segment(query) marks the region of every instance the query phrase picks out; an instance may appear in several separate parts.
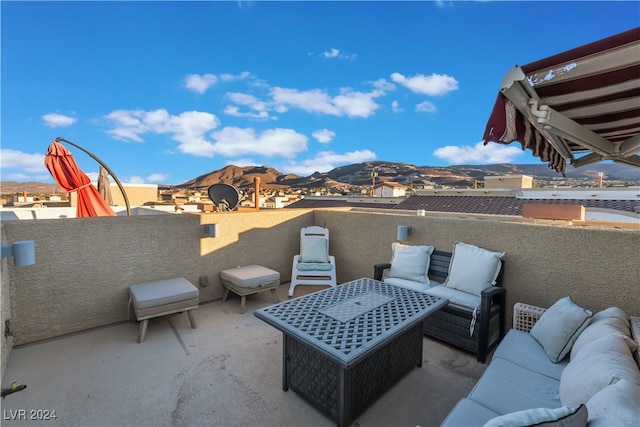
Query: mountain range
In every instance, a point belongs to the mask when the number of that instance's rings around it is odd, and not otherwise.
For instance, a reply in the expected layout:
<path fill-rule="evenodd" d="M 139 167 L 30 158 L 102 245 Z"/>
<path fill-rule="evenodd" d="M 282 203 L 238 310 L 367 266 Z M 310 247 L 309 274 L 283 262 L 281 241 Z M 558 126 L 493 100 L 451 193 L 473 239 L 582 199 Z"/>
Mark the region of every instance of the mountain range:
<path fill-rule="evenodd" d="M 545 164 L 504 164 L 482 165 L 462 165 L 441 167 L 429 166 L 418 166 L 397 162 L 373 161 L 342 166 L 325 173 L 316 172 L 309 176 L 303 177 L 292 174 L 284 174 L 273 168 L 265 166 L 250 166 L 240 167 L 232 165 L 202 175 L 178 185 L 158 185 L 162 189 L 180 189 L 203 190 L 214 184 L 223 183 L 239 188 L 254 187 L 254 177 L 260 177 L 260 188 L 281 189 L 307 189 L 330 188 L 347 191 L 350 187 L 369 186 L 373 183 L 372 172 L 376 174 L 376 184 L 382 182 L 397 182 L 405 185 L 429 183 L 439 185 L 462 188 L 472 187 L 475 181 L 480 182 L 487 176 L 512 175 L 525 175 L 532 176 L 536 182 L 595 181 L 599 173 L 603 173 L 604 182 L 619 182 L 629 185 L 640 185 L 640 169 L 629 165 L 614 163 L 598 163 L 578 168 L 568 167 L 565 173 L 566 178 L 551 169 Z M 60 188 L 54 183 L 4 181 L 0 183 L 0 193 L 5 194 L 14 194 L 26 191 L 31 194 L 49 194 L 60 193 Z"/>
<path fill-rule="evenodd" d="M 417 166 L 405 163 L 377 161 L 342 166 L 325 173 L 316 172 L 309 176 L 303 177 L 292 174 L 283 174 L 273 168 L 265 166 L 254 166 L 240 167 L 231 165 L 219 170 L 205 174 L 174 187 L 190 189 L 202 189 L 218 183 L 230 184 L 238 188 L 253 187 L 254 178 L 259 176 L 261 188 L 324 188 L 345 189 L 349 187 L 372 185 L 373 179 L 372 173 L 376 174 L 376 183 L 385 182 L 396 182 L 406 185 L 427 183 L 455 187 L 472 187 L 475 181 L 481 182 L 485 176 L 516 175 L 531 175 L 535 181 L 547 182 L 560 180 L 595 181 L 601 172 L 605 181 L 621 181 L 636 185 L 640 183 L 640 169 L 629 165 L 601 163 L 587 166 L 577 169 L 570 166 L 565 173 L 565 178 L 544 164 L 525 164 L 463 165 L 442 167 L 426 166 Z"/>

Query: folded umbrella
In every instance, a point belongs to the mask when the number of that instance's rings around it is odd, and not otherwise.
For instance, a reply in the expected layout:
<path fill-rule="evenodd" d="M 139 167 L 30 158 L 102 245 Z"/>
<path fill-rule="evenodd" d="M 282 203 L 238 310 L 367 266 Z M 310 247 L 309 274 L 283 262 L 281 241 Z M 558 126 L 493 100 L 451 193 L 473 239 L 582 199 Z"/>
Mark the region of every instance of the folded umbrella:
<path fill-rule="evenodd" d="M 46 154 L 44 163 L 47 168 L 60 187 L 67 191 L 77 191 L 78 195 L 77 217 L 112 216 L 117 216 L 98 191 L 92 184 L 88 176 L 80 169 L 71 153 L 60 143 L 53 141 L 49 146 Z"/>

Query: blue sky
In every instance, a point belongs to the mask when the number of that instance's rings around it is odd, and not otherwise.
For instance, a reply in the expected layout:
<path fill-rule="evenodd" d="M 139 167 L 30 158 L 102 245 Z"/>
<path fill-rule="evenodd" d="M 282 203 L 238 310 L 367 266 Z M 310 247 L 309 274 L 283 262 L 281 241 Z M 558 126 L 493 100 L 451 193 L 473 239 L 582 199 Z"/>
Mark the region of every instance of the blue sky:
<path fill-rule="evenodd" d="M 263 165 L 304 176 L 349 164 L 375 160 L 402 162 L 423 166 L 541 162 L 518 144 L 482 146 L 481 138 L 504 74 L 515 64 L 522 65 L 640 25 L 639 2 L 472 1 L 434 2 L 230 2 L 59 2 L 1 1 L 1 180 L 54 182 L 43 163 L 48 144 L 59 136 L 78 144 L 104 161 L 123 182 L 178 184 L 228 165 Z M 78 149 L 67 145 L 84 171 L 95 180 L 100 165 Z"/>

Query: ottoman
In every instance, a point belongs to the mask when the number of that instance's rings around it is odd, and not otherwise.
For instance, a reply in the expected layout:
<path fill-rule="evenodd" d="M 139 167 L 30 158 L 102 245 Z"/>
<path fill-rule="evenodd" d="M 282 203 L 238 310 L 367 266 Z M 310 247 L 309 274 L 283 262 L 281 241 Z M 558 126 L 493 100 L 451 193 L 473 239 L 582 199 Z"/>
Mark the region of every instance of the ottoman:
<path fill-rule="evenodd" d="M 265 267 L 258 265 L 247 265 L 221 271 L 220 276 L 222 285 L 225 289 L 223 301 L 227 300 L 230 290 L 241 297 L 241 314 L 245 311 L 246 296 L 270 290 L 276 302 L 279 302 L 276 292 L 276 288 L 280 285 L 280 273 Z"/>
<path fill-rule="evenodd" d="M 183 277 L 180 277 L 136 284 L 129 287 L 130 294 L 129 305 L 133 307 L 137 320 L 141 322 L 138 337 L 139 344 L 144 340 L 147 327 L 148 319 L 179 312 L 186 311 L 192 328 L 197 328 L 193 314 L 193 310 L 197 308 L 199 303 L 199 289 Z"/>

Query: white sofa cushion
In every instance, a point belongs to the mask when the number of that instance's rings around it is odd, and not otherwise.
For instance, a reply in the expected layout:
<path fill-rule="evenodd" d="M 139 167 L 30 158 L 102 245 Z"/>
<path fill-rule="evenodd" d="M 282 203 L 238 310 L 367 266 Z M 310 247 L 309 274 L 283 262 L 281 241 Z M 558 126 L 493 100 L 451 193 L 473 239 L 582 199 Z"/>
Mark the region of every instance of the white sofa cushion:
<path fill-rule="evenodd" d="M 500 260 L 504 253 L 491 251 L 472 245 L 461 242 L 456 242 L 453 247 L 452 256 L 450 263 L 447 277 L 444 283 L 445 286 L 475 295 L 480 296 L 482 290 L 491 286 L 495 285 L 501 266 Z"/>
<path fill-rule="evenodd" d="M 511 328 L 507 333 L 499 345 L 494 352 L 493 359 L 498 358 L 505 359 L 538 373 L 551 377 L 559 381 L 561 377 L 562 372 L 569 362 L 568 357 L 558 363 L 552 363 L 544 349 L 529 333 Z"/>
<path fill-rule="evenodd" d="M 554 408 L 562 406 L 572 406 L 560 404 L 559 387 L 560 381 L 544 375 L 538 374 L 524 367 L 504 359 L 497 358 L 492 360 L 489 366 L 474 387 L 468 397 L 485 407 L 499 414 L 503 414 L 533 408 L 541 407 Z"/>
<path fill-rule="evenodd" d="M 587 405 L 589 414 L 588 423 L 588 427 L 609 427 L 613 426 L 622 427 L 637 427 L 640 421 L 640 386 L 625 379 L 621 379 L 605 387 L 588 400 Z"/>
<path fill-rule="evenodd" d="M 328 263 L 328 241 L 325 237 L 317 236 L 306 236 L 301 238 L 301 243 L 300 241 L 301 249 L 300 258 L 303 263 Z"/>
<path fill-rule="evenodd" d="M 420 292 L 424 292 L 431 287 L 433 283 L 438 283 L 436 282 L 430 281 L 427 283 L 418 282 L 416 281 L 392 277 L 394 278 L 387 277 L 382 281 L 389 284 Z"/>
<path fill-rule="evenodd" d="M 484 424 L 484 427 L 527 427 L 534 426 L 557 427 L 586 427 L 588 416 L 587 406 L 583 405 L 573 408 L 568 407 L 550 408 L 534 408 L 526 410 L 509 413 L 496 417 Z"/>
<path fill-rule="evenodd" d="M 434 250 L 434 246 L 422 245 L 406 245 L 395 242 L 392 245 L 392 259 L 388 277 L 393 278 L 397 278 L 414 281 L 422 283 L 429 283 L 428 272 L 430 261 L 430 256 Z"/>
<path fill-rule="evenodd" d="M 604 336 L 584 346 L 576 356 L 563 371 L 559 388 L 562 405 L 569 406 L 575 406 L 581 403 L 585 403 L 599 391 L 618 380 L 625 378 L 640 386 L 640 371 L 632 356 L 630 348 L 630 342 L 634 344 L 633 340 L 623 334 L 613 334 Z"/>
<path fill-rule="evenodd" d="M 583 330 L 574 343 L 571 350 L 571 359 L 575 359 L 579 351 L 587 344 L 603 336 L 615 333 L 619 333 L 630 336 L 629 321 L 629 317 L 622 309 L 615 307 L 611 307 L 594 314 L 587 328 Z"/>
<path fill-rule="evenodd" d="M 551 361 L 556 363 L 562 360 L 570 351 L 574 342 L 582 331 L 587 327 L 593 314 L 590 310 L 584 309 L 573 302 L 570 297 L 563 297 L 555 303 L 544 313 L 531 329 L 530 333 L 543 347 L 547 353 Z"/>
<path fill-rule="evenodd" d="M 476 295 L 454 289 L 439 284 L 428 288 L 424 292 L 434 296 L 448 299 L 450 304 L 457 305 L 472 309 L 476 309 L 481 303 L 481 297 Z"/>

